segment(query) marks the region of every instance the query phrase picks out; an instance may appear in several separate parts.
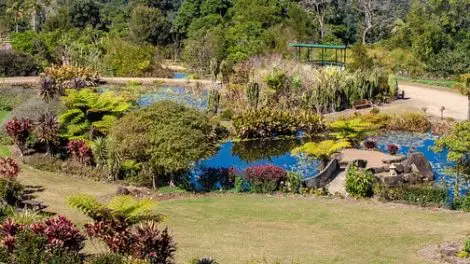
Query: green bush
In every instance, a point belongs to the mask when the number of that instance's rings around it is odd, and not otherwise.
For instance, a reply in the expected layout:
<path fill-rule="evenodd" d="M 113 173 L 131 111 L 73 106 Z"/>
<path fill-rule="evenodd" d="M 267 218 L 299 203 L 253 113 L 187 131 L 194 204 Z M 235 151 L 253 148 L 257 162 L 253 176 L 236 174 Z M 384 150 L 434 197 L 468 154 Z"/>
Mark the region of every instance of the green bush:
<path fill-rule="evenodd" d="M 287 177 L 282 188 L 282 191 L 288 193 L 300 193 L 300 188 L 301 190 L 303 177 L 300 173 L 288 172 Z"/>
<path fill-rule="evenodd" d="M 0 110 L 10 111 L 22 104 L 29 99 L 35 96 L 35 92 L 33 89 L 17 87 L 7 88 L 3 88 L 3 86 L 0 90 Z"/>
<path fill-rule="evenodd" d="M 110 39 L 106 41 L 104 46 L 106 53 L 103 58 L 104 66 L 104 72 L 105 72 L 113 76 L 122 76 L 139 77 L 147 75 L 145 74 L 150 74 L 155 66 L 154 58 L 155 50 L 151 45 L 140 45 L 121 39 Z"/>
<path fill-rule="evenodd" d="M 374 177 L 371 171 L 359 169 L 355 166 L 350 166 L 347 172 L 346 177 L 346 190 L 351 196 L 356 197 L 370 197 L 373 195 Z"/>
<path fill-rule="evenodd" d="M 171 101 L 162 101 L 153 105 L 130 113 L 123 117 L 116 126 L 111 129 L 110 136 L 115 143 L 110 144 L 110 153 L 118 153 L 123 160 L 133 160 L 140 163 L 150 171 L 153 183 L 157 185 L 157 175 L 159 184 L 174 180 L 176 176 L 184 174 L 196 161 L 210 156 L 217 150 L 218 137 L 214 128 L 207 115 L 195 109 L 187 107 Z"/>
<path fill-rule="evenodd" d="M 251 189 L 249 181 L 244 178 L 243 176 L 239 175 L 238 174 L 235 178 L 235 182 L 234 185 L 235 191 L 240 193 L 243 192 L 247 192 Z"/>
<path fill-rule="evenodd" d="M 220 116 L 221 120 L 225 121 L 229 121 L 232 120 L 233 114 L 233 113 L 230 109 L 227 109 L 223 110 L 220 114 Z"/>
<path fill-rule="evenodd" d="M 374 188 L 374 194 L 380 198 L 389 201 L 400 201 L 423 206 L 445 206 L 448 200 L 448 196 L 446 188 L 436 188 L 430 185 L 404 185 L 397 187 L 387 187 L 380 185 L 376 185 Z"/>
<path fill-rule="evenodd" d="M 100 254 L 91 258 L 91 259 L 89 262 L 89 264 L 122 264 L 126 263 L 124 257 L 121 255 L 114 253 L 107 253 L 105 254 Z"/>
<path fill-rule="evenodd" d="M 10 51 L 0 50 L 0 76 L 8 77 L 9 76 L 33 76 L 38 74 L 39 70 L 39 66 L 31 56 L 27 55 L 20 54 Z"/>
<path fill-rule="evenodd" d="M 464 244 L 464 248 L 463 250 L 468 253 L 470 253 L 470 239 L 467 239 Z"/>
<path fill-rule="evenodd" d="M 399 115 L 392 115 L 386 127 L 389 130 L 403 131 L 423 133 L 428 132 L 431 128 L 431 124 L 427 116 L 421 113 L 412 112 L 406 113 Z"/>
<path fill-rule="evenodd" d="M 454 200 L 454 204 L 453 205 L 455 209 L 470 212 L 470 195 L 466 195 L 464 196 Z"/>
<path fill-rule="evenodd" d="M 9 181 L 2 179 L 0 179 L 0 205 L 3 201 L 4 202 L 8 205 L 16 206 L 19 201 L 20 201 L 23 194 L 23 190 L 24 190 L 23 186 L 19 183 L 15 181 Z"/>
<path fill-rule="evenodd" d="M 301 130 L 308 134 L 312 135 L 324 131 L 324 126 L 321 117 L 317 115 L 305 112 L 297 113 L 287 111 L 264 108 L 257 110 L 249 110 L 233 118 L 233 123 L 237 136 L 244 139 L 257 138 L 268 138 L 280 136 L 294 136 Z"/>

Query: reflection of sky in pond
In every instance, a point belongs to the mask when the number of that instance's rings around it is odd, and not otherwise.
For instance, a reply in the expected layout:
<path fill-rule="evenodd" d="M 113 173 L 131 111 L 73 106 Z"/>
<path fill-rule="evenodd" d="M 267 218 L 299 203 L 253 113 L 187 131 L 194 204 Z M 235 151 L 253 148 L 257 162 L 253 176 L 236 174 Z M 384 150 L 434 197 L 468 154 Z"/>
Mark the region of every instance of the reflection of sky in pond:
<path fill-rule="evenodd" d="M 174 72 L 173 75 L 173 79 L 184 79 L 188 78 L 188 74 L 183 72 Z"/>
<path fill-rule="evenodd" d="M 318 171 L 318 161 L 304 158 L 292 155 L 289 150 L 279 155 L 266 157 L 258 160 L 250 161 L 246 161 L 232 151 L 234 144 L 233 142 L 228 142 L 223 144 L 216 154 L 208 159 L 199 162 L 198 167 L 228 168 L 231 167 L 243 172 L 248 167 L 259 165 L 273 165 L 281 167 L 288 171 L 291 171 L 300 173 L 305 177 L 310 177 L 315 175 Z"/>
<path fill-rule="evenodd" d="M 207 109 L 208 97 L 207 91 L 203 90 L 196 91 L 190 88 L 170 86 L 166 86 L 159 88 L 141 95 L 138 101 L 139 106 L 147 106 L 159 101 L 165 100 L 169 100 L 194 107 L 200 109 Z"/>

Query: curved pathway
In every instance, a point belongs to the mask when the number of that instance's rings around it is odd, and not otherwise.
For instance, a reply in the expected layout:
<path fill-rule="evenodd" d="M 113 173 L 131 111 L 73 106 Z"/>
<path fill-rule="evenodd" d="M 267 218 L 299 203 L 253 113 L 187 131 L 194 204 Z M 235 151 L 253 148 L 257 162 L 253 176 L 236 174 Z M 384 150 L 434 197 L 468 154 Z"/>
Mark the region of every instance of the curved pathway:
<path fill-rule="evenodd" d="M 423 107 L 427 107 L 427 113 L 436 116 L 441 116 L 440 107 L 445 106 L 444 117 L 451 117 L 458 120 L 463 120 L 467 119 L 468 105 L 468 101 L 467 97 L 462 95 L 457 92 L 450 89 L 440 88 L 435 88 L 405 83 L 407 84 L 400 84 L 400 89 L 405 90 L 405 97 L 409 98 L 405 104 L 419 109 Z"/>

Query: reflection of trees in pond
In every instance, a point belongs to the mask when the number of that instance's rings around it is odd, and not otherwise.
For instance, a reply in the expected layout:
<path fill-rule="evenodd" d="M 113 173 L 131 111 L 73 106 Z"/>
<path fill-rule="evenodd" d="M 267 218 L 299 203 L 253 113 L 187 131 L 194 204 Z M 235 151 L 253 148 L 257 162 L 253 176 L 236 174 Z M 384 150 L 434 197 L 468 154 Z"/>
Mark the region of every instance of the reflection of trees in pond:
<path fill-rule="evenodd" d="M 251 162 L 259 160 L 269 160 L 274 157 L 280 156 L 284 154 L 289 152 L 296 147 L 302 145 L 302 141 L 298 139 L 292 139 L 288 140 L 256 140 L 239 142 L 235 142 L 232 149 L 232 154 L 237 156 L 241 159 L 246 162 Z"/>

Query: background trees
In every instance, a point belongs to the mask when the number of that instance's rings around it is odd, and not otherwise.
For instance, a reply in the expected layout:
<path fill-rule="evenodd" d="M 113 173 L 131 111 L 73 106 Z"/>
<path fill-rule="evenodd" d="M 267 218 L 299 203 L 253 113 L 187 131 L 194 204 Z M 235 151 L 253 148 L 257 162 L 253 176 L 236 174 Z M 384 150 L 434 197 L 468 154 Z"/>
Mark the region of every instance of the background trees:
<path fill-rule="evenodd" d="M 470 35 L 470 3 L 466 0 L 447 1 L 381 0 L 304 0 L 300 1 L 248 0 L 182 0 L 178 1 L 122 0 L 88 0 L 66 1 L 36 0 L 8 0 L 0 4 L 0 35 L 10 37 L 15 52 L 26 53 L 32 57 L 40 69 L 52 64 L 71 64 L 92 67 L 110 75 L 114 66 L 100 61 L 107 56 L 126 56 L 126 50 L 118 50 L 106 44 L 109 39 L 142 47 L 152 59 L 151 64 L 159 64 L 156 54 L 162 57 L 183 59 L 198 74 L 210 74 L 210 60 L 223 61 L 230 67 L 255 55 L 271 53 L 280 53 L 286 56 L 293 56 L 287 46 L 288 42 L 308 42 L 351 45 L 355 43 L 374 44 L 368 47 L 368 52 L 372 49 L 381 66 L 407 74 L 428 74 L 447 77 L 467 73 L 470 67 Z M 134 74 L 127 71 L 117 71 L 119 75 Z M 147 50 L 148 44 L 156 47 Z M 123 60 L 122 68 L 128 67 Z"/>

